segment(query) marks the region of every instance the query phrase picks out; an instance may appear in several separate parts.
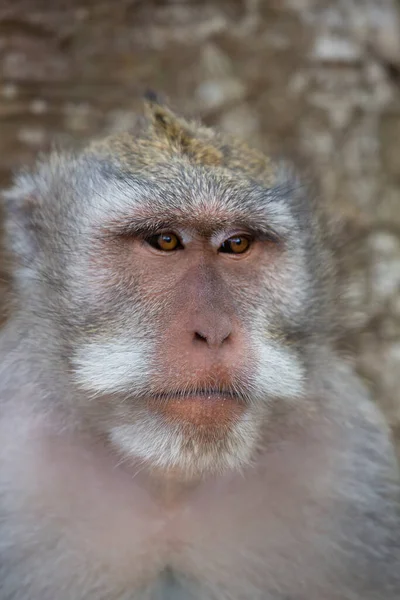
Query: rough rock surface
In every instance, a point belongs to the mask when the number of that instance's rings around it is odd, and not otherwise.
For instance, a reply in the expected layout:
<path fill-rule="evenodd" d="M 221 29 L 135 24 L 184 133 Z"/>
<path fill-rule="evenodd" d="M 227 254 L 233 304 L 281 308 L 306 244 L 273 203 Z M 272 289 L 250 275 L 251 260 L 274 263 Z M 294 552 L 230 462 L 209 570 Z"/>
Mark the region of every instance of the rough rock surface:
<path fill-rule="evenodd" d="M 400 45 L 399 4 L 391 0 L 121 0 L 1 0 L 0 5 L 0 185 L 8 185 L 11 170 L 31 161 L 38 151 L 107 132 L 129 128 L 135 119 L 143 92 L 149 88 L 163 92 L 176 108 L 245 138 L 266 151 L 287 156 L 311 171 L 333 214 L 342 216 L 345 225 L 340 232 L 341 285 L 338 289 L 343 321 L 342 347 L 353 354 L 358 370 L 366 377 L 394 428 L 400 430 Z M 0 270 L 0 286 L 6 287 L 7 277 L 5 265 Z"/>

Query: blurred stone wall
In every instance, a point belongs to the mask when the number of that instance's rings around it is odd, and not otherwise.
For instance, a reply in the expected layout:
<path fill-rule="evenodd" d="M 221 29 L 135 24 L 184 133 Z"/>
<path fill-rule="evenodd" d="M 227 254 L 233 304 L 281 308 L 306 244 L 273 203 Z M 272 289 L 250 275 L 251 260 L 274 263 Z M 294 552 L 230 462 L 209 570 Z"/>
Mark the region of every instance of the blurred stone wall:
<path fill-rule="evenodd" d="M 37 152 L 61 144 L 69 144 L 94 135 L 129 128 L 135 120 L 144 90 L 151 89 L 164 93 L 174 107 L 241 136 L 270 153 L 281 154 L 310 169 L 315 176 L 321 193 L 327 197 L 332 212 L 343 216 L 345 226 L 340 238 L 342 315 L 344 326 L 341 345 L 355 356 L 357 368 L 366 377 L 394 427 L 400 429 L 400 33 L 398 2 L 389 0 L 0 0 L 0 186 L 9 184 L 11 170 L 32 161 Z M 8 278 L 3 259 L 0 275 L 4 293 Z"/>

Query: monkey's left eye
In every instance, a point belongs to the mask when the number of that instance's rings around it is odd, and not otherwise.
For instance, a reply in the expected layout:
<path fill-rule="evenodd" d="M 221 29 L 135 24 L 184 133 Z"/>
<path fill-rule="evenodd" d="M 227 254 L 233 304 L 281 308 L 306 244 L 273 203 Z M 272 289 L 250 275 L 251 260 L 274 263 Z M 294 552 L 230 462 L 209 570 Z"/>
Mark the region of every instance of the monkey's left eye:
<path fill-rule="evenodd" d="M 248 250 L 251 244 L 251 241 L 249 237 L 244 236 L 234 236 L 224 241 L 220 247 L 218 252 L 225 253 L 238 254 L 242 254 Z"/>
<path fill-rule="evenodd" d="M 161 251 L 168 252 L 183 248 L 183 247 L 179 239 L 175 234 L 171 233 L 162 233 L 150 237 L 146 239 L 146 242 L 154 248 Z"/>

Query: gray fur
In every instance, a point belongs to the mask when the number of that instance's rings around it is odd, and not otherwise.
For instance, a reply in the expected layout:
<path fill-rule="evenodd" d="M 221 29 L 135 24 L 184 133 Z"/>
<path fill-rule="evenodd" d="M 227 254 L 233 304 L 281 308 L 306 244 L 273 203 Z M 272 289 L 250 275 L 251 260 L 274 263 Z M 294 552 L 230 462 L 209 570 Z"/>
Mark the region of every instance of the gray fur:
<path fill-rule="evenodd" d="M 8 246 L 15 253 L 15 311 L 0 340 L 0 600 L 271 600 L 397 600 L 400 596 L 400 545 L 399 476 L 388 426 L 349 367 L 335 354 L 334 265 L 328 247 L 323 217 L 298 180 L 282 168 L 271 185 L 233 168 L 197 164 L 182 153 L 165 163 L 127 169 L 123 160 L 90 150 L 77 155 L 54 155 L 32 174 L 21 175 L 6 196 Z M 97 243 L 149 224 L 149 220 L 136 215 L 152 211 L 152 221 L 193 223 L 200 216 L 217 207 L 227 222 L 209 219 L 205 226 L 218 231 L 234 218 L 280 240 L 281 250 L 273 277 L 268 261 L 260 261 L 257 276 L 249 275 L 249 285 L 227 288 L 235 310 L 249 337 L 255 360 L 251 382 L 239 377 L 235 384 L 249 405 L 248 417 L 228 444 L 192 451 L 182 459 L 179 427 L 166 434 L 158 421 L 137 409 L 157 371 L 152 361 L 160 334 L 176 311 L 167 297 L 144 299 L 140 293 L 140 265 L 132 257 L 132 272 L 111 281 L 106 261 L 91 269 Z M 170 486 L 161 476 L 155 493 L 145 467 L 134 460 L 148 443 L 152 466 L 193 466 L 193 480 L 175 485 L 171 511 L 167 500 Z M 109 442 L 119 444 L 123 456 L 110 450 Z M 210 273 L 201 273 L 206 286 L 213 286 Z M 216 304 L 225 298 L 215 292 Z"/>

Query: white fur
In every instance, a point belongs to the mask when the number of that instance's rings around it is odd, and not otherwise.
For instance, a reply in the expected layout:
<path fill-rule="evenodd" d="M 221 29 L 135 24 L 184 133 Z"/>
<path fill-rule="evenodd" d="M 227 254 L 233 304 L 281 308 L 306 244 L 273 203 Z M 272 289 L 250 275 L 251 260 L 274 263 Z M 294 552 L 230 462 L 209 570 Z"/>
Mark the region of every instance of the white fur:
<path fill-rule="evenodd" d="M 304 394 L 305 378 L 305 368 L 294 351 L 278 343 L 270 341 L 266 341 L 258 345 L 256 352 L 256 356 L 259 362 L 256 372 L 253 384 L 257 395 L 259 390 L 268 397 L 281 397 L 289 399 L 294 399 L 299 398 Z"/>
<path fill-rule="evenodd" d="M 223 444 L 213 443 L 209 444 L 193 441 L 188 448 L 187 441 L 187 432 L 182 431 L 180 425 L 167 425 L 155 415 L 141 415 L 137 422 L 114 427 L 110 433 L 111 440 L 115 447 L 125 456 L 147 462 L 159 468 L 178 468 L 189 474 L 207 472 L 220 472 L 231 469 L 236 469 L 250 462 L 253 451 L 258 439 L 258 429 L 256 416 L 247 413 L 227 433 Z"/>
<path fill-rule="evenodd" d="M 82 345 L 76 353 L 73 362 L 75 369 L 75 377 L 80 386 L 89 391 L 96 393 L 119 393 L 129 392 L 133 384 L 136 387 L 146 381 L 146 344 L 137 340 L 117 340 L 109 341 L 96 340 Z"/>

